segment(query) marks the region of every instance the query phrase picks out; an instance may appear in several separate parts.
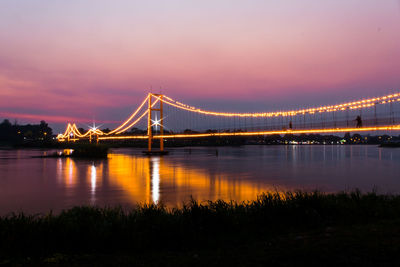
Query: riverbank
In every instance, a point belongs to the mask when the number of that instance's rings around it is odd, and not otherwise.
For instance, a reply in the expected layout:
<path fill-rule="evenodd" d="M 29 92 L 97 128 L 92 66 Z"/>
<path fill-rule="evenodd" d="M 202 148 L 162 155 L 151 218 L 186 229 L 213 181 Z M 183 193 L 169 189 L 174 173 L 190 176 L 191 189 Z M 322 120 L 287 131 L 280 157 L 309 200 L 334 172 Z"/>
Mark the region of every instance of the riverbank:
<path fill-rule="evenodd" d="M 117 265 L 166 266 L 187 265 L 202 266 L 207 265 L 216 266 L 227 265 L 238 266 L 249 265 L 256 266 L 268 264 L 281 265 L 303 264 L 332 266 L 345 265 L 393 265 L 400 263 L 397 256 L 400 248 L 400 196 L 378 195 L 374 193 L 363 194 L 359 192 L 331 194 L 297 192 L 282 194 L 263 194 L 256 201 L 241 203 L 219 201 L 203 203 L 193 201 L 178 209 L 168 209 L 161 205 L 142 205 L 128 211 L 118 208 L 76 207 L 57 214 L 36 215 L 16 214 L 0 218 L 0 263 L 9 264 L 63 266 L 76 265 L 94 266 Z"/>
<path fill-rule="evenodd" d="M 194 147 L 199 146 L 204 147 L 215 146 L 219 147 L 232 146 L 255 145 L 379 145 L 386 146 L 389 144 L 398 144 L 400 141 L 400 136 L 379 135 L 379 136 L 362 135 L 355 133 L 351 135 L 347 133 L 342 137 L 335 135 L 307 134 L 292 135 L 294 134 L 276 135 L 244 136 L 233 136 L 221 137 L 215 136 L 200 138 L 186 138 L 166 139 L 164 145 L 166 148 L 185 147 Z M 72 148 L 75 146 L 90 144 L 88 139 L 68 142 L 59 142 L 55 139 L 49 140 L 26 140 L 19 142 L 2 142 L 0 139 L 0 146 L 11 146 L 17 148 Z M 130 139 L 122 140 L 100 140 L 99 143 L 115 148 L 135 147 L 140 148 L 147 148 L 148 144 L 148 139 Z M 159 142 L 158 140 L 154 140 L 154 146 L 157 147 Z"/>

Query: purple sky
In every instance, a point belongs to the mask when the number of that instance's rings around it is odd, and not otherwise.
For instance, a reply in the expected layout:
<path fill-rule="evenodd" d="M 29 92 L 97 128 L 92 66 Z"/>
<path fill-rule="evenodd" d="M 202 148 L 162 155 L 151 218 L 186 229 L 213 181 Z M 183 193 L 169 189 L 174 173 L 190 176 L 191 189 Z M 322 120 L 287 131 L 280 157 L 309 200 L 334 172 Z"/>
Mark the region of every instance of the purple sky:
<path fill-rule="evenodd" d="M 221 111 L 267 111 L 334 103 L 400 91 L 400 0 L 371 0 L 239 1 L 230 0 L 210 1 L 117 1 L 95 0 L 91 1 L 71 0 L 1 0 L 0 5 L 0 118 L 17 119 L 21 122 L 37 122 L 44 118 L 58 131 L 64 128 L 66 120 L 89 124 L 93 119 L 111 128 L 128 116 L 152 88 L 181 101 L 193 105 Z"/>

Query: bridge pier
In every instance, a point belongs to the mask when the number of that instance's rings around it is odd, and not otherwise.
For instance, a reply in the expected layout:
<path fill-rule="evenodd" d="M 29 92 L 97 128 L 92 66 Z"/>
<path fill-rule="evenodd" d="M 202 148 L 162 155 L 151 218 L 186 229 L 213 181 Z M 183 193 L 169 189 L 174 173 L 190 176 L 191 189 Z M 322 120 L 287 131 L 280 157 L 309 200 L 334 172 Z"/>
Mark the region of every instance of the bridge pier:
<path fill-rule="evenodd" d="M 148 130 L 147 128 L 148 136 L 148 152 L 151 152 L 152 150 L 152 107 L 151 109 L 152 103 L 152 95 L 150 92 L 148 102 Z"/>
<path fill-rule="evenodd" d="M 153 138 L 152 128 L 154 125 L 159 126 L 160 126 L 160 135 L 164 135 L 163 116 L 163 103 L 162 101 L 163 95 L 159 94 L 155 94 L 149 93 L 148 106 L 148 127 L 147 131 L 148 137 L 148 149 L 147 151 L 143 151 L 143 153 L 150 156 L 153 155 L 165 155 L 169 153 L 169 152 L 164 150 L 164 142 L 163 138 L 160 138 L 160 149 L 158 150 L 153 150 L 152 146 Z M 160 115 L 160 120 L 153 123 L 152 116 L 152 111 L 158 111 Z M 159 108 L 153 108 L 152 98 L 153 96 L 158 97 L 160 102 L 159 104 Z"/>

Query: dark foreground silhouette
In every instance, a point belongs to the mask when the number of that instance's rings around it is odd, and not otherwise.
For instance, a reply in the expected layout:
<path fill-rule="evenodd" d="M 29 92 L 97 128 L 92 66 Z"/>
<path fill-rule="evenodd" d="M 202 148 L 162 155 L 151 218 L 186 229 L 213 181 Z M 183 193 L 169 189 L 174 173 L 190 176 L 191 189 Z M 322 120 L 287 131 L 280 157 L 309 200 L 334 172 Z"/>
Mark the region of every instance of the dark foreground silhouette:
<path fill-rule="evenodd" d="M 76 207 L 57 214 L 34 215 L 18 214 L 10 215 L 0 218 L 0 263 L 14 265 L 60 266 L 241 266 L 289 265 L 334 266 L 395 266 L 400 264 L 400 196 L 378 195 L 374 193 L 363 194 L 359 192 L 331 194 L 297 192 L 282 194 L 275 193 L 262 195 L 256 201 L 241 203 L 219 201 L 200 203 L 193 201 L 180 208 L 168 209 L 161 205 L 142 205 L 128 211 L 121 208 Z"/>

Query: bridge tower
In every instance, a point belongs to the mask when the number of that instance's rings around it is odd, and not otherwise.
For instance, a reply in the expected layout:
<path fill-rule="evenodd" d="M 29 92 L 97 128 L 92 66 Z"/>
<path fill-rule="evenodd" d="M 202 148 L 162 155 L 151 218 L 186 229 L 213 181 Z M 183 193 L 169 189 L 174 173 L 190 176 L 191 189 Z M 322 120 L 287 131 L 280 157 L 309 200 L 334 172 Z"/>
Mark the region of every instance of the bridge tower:
<path fill-rule="evenodd" d="M 164 135 L 163 116 L 163 104 L 162 100 L 163 96 L 162 94 L 157 94 L 149 93 L 148 104 L 148 125 L 147 129 L 148 141 L 148 150 L 144 152 L 147 154 L 166 154 L 166 151 L 164 151 L 164 142 L 163 138 L 159 138 L 160 140 L 160 150 L 158 151 L 153 151 L 152 148 L 152 143 L 154 138 L 153 136 L 152 127 L 155 125 L 160 127 L 160 135 Z M 154 121 L 152 118 L 152 111 L 158 111 L 160 116 L 160 117 L 159 121 Z M 159 108 L 153 108 L 153 103 L 152 101 L 153 97 L 157 97 L 159 100 Z"/>

